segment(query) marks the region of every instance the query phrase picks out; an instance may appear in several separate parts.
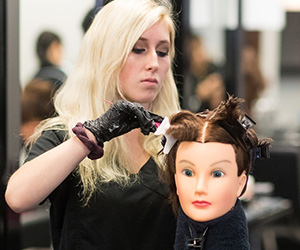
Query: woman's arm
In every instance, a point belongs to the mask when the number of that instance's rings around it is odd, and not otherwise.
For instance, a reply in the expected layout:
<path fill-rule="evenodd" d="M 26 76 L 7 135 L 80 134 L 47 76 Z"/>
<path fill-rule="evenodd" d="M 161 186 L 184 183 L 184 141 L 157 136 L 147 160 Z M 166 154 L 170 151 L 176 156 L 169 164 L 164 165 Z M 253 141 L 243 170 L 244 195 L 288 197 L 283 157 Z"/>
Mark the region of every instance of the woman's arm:
<path fill-rule="evenodd" d="M 65 179 L 86 156 L 90 154 L 90 150 L 85 145 L 78 137 L 74 137 L 49 150 L 24 164 L 9 180 L 5 196 L 7 203 L 14 211 L 19 213 L 34 208 L 44 200 L 56 187 L 62 183 Z M 154 119 L 160 119 L 160 117 L 148 112 L 138 103 L 133 103 L 123 100 L 119 100 L 112 105 L 109 110 L 97 119 L 84 122 L 85 131 L 89 139 L 96 143 L 101 144 L 111 139 L 124 134 L 136 128 L 141 128 L 141 132 L 146 135 L 156 130 Z"/>
<path fill-rule="evenodd" d="M 7 204 L 16 212 L 19 213 L 32 209 L 39 205 L 43 200 L 47 198 L 52 191 L 65 180 L 65 179 L 75 168 L 90 152 L 86 146 L 75 136 L 52 149 L 44 153 L 21 166 L 11 177 L 8 183 L 5 195 Z M 93 137 L 88 130 L 87 135 Z"/>

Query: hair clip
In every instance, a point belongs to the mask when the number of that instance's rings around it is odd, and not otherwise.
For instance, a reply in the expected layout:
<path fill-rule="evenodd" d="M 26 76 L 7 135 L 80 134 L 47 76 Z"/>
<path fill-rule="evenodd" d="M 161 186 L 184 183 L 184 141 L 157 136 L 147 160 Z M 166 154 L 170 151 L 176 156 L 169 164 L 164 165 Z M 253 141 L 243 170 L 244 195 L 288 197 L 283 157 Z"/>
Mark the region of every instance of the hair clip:
<path fill-rule="evenodd" d="M 259 146 L 253 149 L 254 160 L 255 159 L 261 159 L 265 158 L 269 159 L 270 157 L 270 155 L 269 144 L 264 144 L 266 145 Z"/>
<path fill-rule="evenodd" d="M 242 118 L 237 121 L 241 124 L 240 125 L 245 129 L 243 130 L 247 130 L 252 127 L 256 124 L 249 116 L 245 114 Z"/>
<path fill-rule="evenodd" d="M 168 130 L 170 126 L 169 120 L 168 116 L 167 118 L 166 116 L 160 125 L 157 129 L 154 134 L 157 135 L 163 135 L 165 139 L 162 139 L 162 143 L 164 148 L 163 147 L 163 152 L 164 154 L 168 154 L 173 146 L 176 142 L 177 140 L 172 137 L 172 135 L 166 135 L 166 131 Z"/>
<path fill-rule="evenodd" d="M 245 131 L 252 127 L 256 124 L 249 116 L 245 114 L 237 120 L 238 124 L 229 124 L 225 121 L 223 120 L 219 120 L 219 125 L 225 129 L 236 141 L 246 152 L 249 149 L 247 148 L 252 148 L 254 147 L 249 140 L 246 139 L 248 138 L 244 138 Z"/>

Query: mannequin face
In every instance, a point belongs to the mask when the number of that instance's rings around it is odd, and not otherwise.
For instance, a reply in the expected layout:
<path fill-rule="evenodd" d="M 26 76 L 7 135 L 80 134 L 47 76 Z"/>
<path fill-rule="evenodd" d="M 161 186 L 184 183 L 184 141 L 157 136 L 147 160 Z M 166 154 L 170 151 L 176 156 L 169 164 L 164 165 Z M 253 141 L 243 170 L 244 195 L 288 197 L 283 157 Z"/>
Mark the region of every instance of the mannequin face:
<path fill-rule="evenodd" d="M 236 199 L 240 196 L 247 179 L 245 174 L 238 176 L 238 170 L 234 148 L 230 144 L 226 144 L 214 142 L 205 143 L 193 142 L 182 142 L 178 149 L 176 157 L 176 172 L 174 176 L 177 189 L 177 194 L 182 208 L 185 214 L 193 220 L 203 222 L 215 219 L 227 213 L 235 205 Z"/>

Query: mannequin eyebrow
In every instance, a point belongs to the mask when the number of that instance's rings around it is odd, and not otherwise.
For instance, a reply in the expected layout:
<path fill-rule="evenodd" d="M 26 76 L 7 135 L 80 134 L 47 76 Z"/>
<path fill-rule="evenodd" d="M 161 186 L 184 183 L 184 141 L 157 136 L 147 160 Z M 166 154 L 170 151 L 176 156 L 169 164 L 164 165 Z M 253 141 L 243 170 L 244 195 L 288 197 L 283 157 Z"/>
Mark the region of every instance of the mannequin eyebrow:
<path fill-rule="evenodd" d="M 222 160 L 215 162 L 210 165 L 210 167 L 212 167 L 220 163 L 228 163 L 230 164 L 233 163 L 229 160 Z M 184 160 L 181 160 L 177 163 L 187 163 L 193 166 L 194 166 L 196 165 L 192 162 L 188 160 L 182 159 Z"/>
<path fill-rule="evenodd" d="M 220 163 L 231 163 L 231 161 L 229 160 L 222 160 L 215 162 L 212 164 L 210 165 L 212 166 L 216 165 Z"/>
<path fill-rule="evenodd" d="M 177 163 L 188 163 L 194 166 L 195 166 L 195 164 L 187 160 L 183 160 L 185 159 L 181 160 Z"/>

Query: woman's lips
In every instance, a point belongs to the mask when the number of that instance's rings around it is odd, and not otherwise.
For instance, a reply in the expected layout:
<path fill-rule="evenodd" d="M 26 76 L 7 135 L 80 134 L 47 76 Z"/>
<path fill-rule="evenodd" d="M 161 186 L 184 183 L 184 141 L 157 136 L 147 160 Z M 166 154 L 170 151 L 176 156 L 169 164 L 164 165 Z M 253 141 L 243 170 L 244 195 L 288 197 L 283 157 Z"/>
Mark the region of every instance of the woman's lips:
<path fill-rule="evenodd" d="M 199 200 L 192 202 L 193 205 L 197 207 L 203 207 L 201 208 L 206 207 L 207 207 L 211 205 L 211 203 L 206 201 L 197 201 Z"/>
<path fill-rule="evenodd" d="M 157 84 L 158 83 L 157 79 L 153 78 L 145 78 L 147 79 L 143 79 L 142 82 L 152 84 Z"/>

